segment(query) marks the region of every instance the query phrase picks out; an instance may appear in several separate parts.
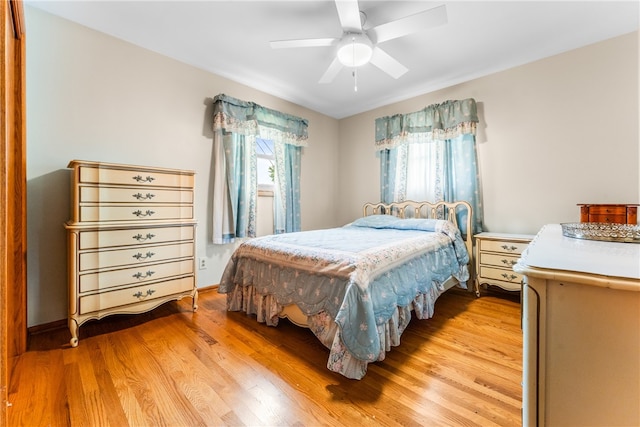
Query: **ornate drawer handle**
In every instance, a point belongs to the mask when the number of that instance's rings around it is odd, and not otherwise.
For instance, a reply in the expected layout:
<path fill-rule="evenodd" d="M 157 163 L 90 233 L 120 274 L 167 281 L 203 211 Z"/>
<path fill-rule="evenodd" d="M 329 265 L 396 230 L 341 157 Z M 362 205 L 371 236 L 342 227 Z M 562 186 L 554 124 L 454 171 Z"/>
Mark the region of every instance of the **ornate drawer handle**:
<path fill-rule="evenodd" d="M 138 210 L 131 213 L 135 215 L 138 217 L 144 217 L 153 215 L 156 212 L 149 210 L 143 212 L 140 210 Z"/>
<path fill-rule="evenodd" d="M 153 234 L 149 233 L 145 236 L 141 235 L 143 234 L 138 234 L 133 236 L 133 239 L 140 241 L 143 241 L 151 239 L 156 236 Z"/>
<path fill-rule="evenodd" d="M 146 193 L 148 194 L 144 195 L 141 193 L 131 195 L 135 198 L 139 200 L 149 200 L 156 196 L 155 195 L 151 193 Z"/>
<path fill-rule="evenodd" d="M 513 266 L 513 265 L 517 264 L 517 261 L 513 260 L 502 259 L 501 262 L 507 265 Z"/>
<path fill-rule="evenodd" d="M 514 251 L 518 248 L 517 247 L 512 245 L 513 246 L 503 245 L 502 244 L 501 248 L 508 251 Z"/>
<path fill-rule="evenodd" d="M 503 273 L 502 276 L 503 277 L 507 280 L 509 281 L 513 281 L 513 280 L 518 278 L 519 277 L 513 274 L 510 275 L 506 273 Z"/>
<path fill-rule="evenodd" d="M 133 294 L 133 297 L 141 299 L 145 294 L 142 293 L 142 291 L 138 291 L 137 293 Z M 148 289 L 146 293 L 146 295 L 146 296 L 150 296 L 154 293 L 156 292 L 156 291 L 152 289 Z"/>
<path fill-rule="evenodd" d="M 152 276 L 155 272 L 154 272 L 150 270 L 144 274 L 139 272 L 131 276 L 139 280 L 142 280 Z"/>
<path fill-rule="evenodd" d="M 149 258 L 150 258 L 155 255 L 153 252 L 147 252 L 144 256 L 142 253 L 138 253 L 132 256 L 138 260 L 143 260 Z"/>
<path fill-rule="evenodd" d="M 140 175 L 138 175 L 133 177 L 134 180 L 141 183 L 144 182 L 149 182 L 149 183 L 156 179 L 151 176 L 146 176 L 148 177 L 144 178 Z"/>

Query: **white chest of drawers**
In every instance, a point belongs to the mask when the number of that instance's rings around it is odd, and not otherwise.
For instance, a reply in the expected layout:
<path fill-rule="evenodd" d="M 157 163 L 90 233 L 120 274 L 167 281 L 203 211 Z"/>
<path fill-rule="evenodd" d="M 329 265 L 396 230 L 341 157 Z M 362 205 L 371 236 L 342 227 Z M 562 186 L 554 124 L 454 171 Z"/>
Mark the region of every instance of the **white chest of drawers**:
<path fill-rule="evenodd" d="M 68 323 L 71 334 L 71 346 L 78 346 L 78 328 L 89 319 L 99 319 L 112 314 L 141 313 L 152 309 L 168 301 L 180 299 L 187 296 L 193 298 L 193 310 L 197 310 L 197 293 L 195 271 L 195 222 L 193 212 L 194 173 L 189 171 L 73 160 L 67 166 L 72 169 L 71 218 L 65 225 L 68 235 L 69 310 Z"/>
<path fill-rule="evenodd" d="M 560 224 L 546 224 L 513 268 L 525 277 L 522 298 L 523 356 L 523 426 L 640 426 L 640 245 L 632 243 L 594 241 L 563 236 Z"/>
<path fill-rule="evenodd" d="M 522 276 L 511 269 L 517 262 L 522 252 L 528 245 L 535 236 L 518 234 L 494 233 L 485 232 L 475 235 L 477 251 L 476 262 L 476 272 L 478 285 L 493 285 L 509 291 L 517 291 L 521 290 Z"/>

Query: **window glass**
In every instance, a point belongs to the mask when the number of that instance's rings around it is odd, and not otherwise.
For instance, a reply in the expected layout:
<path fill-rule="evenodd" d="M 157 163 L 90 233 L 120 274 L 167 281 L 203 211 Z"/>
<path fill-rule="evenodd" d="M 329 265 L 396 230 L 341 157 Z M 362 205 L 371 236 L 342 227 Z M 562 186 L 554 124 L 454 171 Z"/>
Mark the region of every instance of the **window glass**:
<path fill-rule="evenodd" d="M 274 172 L 275 162 L 273 144 L 274 141 L 260 138 L 256 138 L 257 170 L 258 189 L 262 191 L 273 191 L 274 179 Z"/>

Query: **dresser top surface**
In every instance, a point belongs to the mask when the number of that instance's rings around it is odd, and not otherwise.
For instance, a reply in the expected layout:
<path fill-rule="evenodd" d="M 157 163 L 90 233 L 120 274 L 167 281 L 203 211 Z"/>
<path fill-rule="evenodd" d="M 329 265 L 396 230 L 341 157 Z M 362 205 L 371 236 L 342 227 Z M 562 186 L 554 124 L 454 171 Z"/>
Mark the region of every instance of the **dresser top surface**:
<path fill-rule="evenodd" d="M 79 167 L 84 167 L 103 168 L 110 169 L 129 170 L 152 171 L 178 174 L 195 175 L 194 170 L 186 170 L 169 168 L 137 165 L 120 164 L 104 162 L 77 160 L 71 160 L 67 166 L 67 168 L 73 169 Z"/>
<path fill-rule="evenodd" d="M 586 240 L 563 236 L 561 224 L 548 224 L 543 227 L 523 254 L 519 263 L 531 267 L 542 269 L 568 271 L 629 279 L 640 280 L 640 244 Z M 637 287 L 640 288 L 640 281 Z"/>

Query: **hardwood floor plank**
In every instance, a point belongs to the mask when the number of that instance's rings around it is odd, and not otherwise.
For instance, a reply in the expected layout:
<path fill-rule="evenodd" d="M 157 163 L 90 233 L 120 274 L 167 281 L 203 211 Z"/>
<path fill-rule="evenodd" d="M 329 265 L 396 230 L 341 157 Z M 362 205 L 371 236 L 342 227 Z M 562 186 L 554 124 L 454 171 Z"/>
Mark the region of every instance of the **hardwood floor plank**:
<path fill-rule="evenodd" d="M 129 370 L 129 354 L 126 350 L 126 348 L 122 348 L 119 342 L 114 340 L 112 334 L 100 341 L 100 347 L 104 356 L 105 367 L 111 375 L 114 388 L 120 400 L 120 404 L 128 422 L 123 425 L 136 426 L 150 425 L 152 421 L 163 421 L 161 417 L 156 411 L 149 412 L 145 412 L 139 403 L 136 392 L 138 381 L 142 381 Z"/>
<path fill-rule="evenodd" d="M 169 327 L 175 328 L 173 333 L 180 333 L 190 335 L 200 347 L 190 348 L 199 364 L 197 371 L 212 387 L 225 408 L 234 408 L 227 411 L 223 418 L 240 420 L 233 425 L 267 425 L 257 400 L 244 392 L 257 384 L 262 376 L 255 372 L 249 361 L 252 360 L 242 353 L 240 359 L 235 349 L 240 348 L 246 351 L 253 351 L 252 347 L 246 347 L 243 342 L 238 343 L 237 338 L 217 326 L 211 325 L 205 320 L 197 323 L 203 327 L 210 328 L 215 331 L 224 332 L 217 339 L 203 331 L 199 327 L 189 326 L 185 329 L 183 324 L 175 323 Z M 242 366 L 241 375 L 235 375 L 238 366 Z M 196 337 L 207 337 L 203 340 L 197 340 Z M 236 392 L 243 389 L 243 393 Z M 269 374 L 265 369 L 264 374 Z"/>
<path fill-rule="evenodd" d="M 136 377 L 136 386 L 135 392 L 138 402 L 146 413 L 153 413 L 154 417 L 159 416 L 162 425 L 177 425 L 194 426 L 206 424 L 197 414 L 188 400 L 180 393 L 176 391 L 175 383 L 165 368 L 166 363 L 162 355 L 155 355 L 149 347 L 145 337 L 142 333 L 142 329 L 139 327 L 134 329 L 129 329 L 126 334 L 117 334 L 113 337 L 120 340 L 120 346 L 129 348 L 129 357 L 122 360 L 128 364 L 129 377 Z"/>
<path fill-rule="evenodd" d="M 9 392 L 10 401 L 9 420 L 11 426 L 53 425 L 170 426 L 341 426 L 348 425 L 423 426 L 520 426 L 522 337 L 520 327 L 520 308 L 518 295 L 484 292 L 480 299 L 465 291 L 450 290 L 439 298 L 433 319 L 411 321 L 398 347 L 393 347 L 384 360 L 370 365 L 363 380 L 350 380 L 328 370 L 326 366 L 329 351 L 309 331 L 282 320 L 277 328 L 255 322 L 255 317 L 226 311 L 225 296 L 214 291 L 201 293 L 198 312 L 192 313 L 190 301 L 171 302 L 140 316 L 115 316 L 83 325 L 78 348 L 69 347 L 69 330 L 56 330 L 32 337 L 30 347 L 17 361 Z"/>

